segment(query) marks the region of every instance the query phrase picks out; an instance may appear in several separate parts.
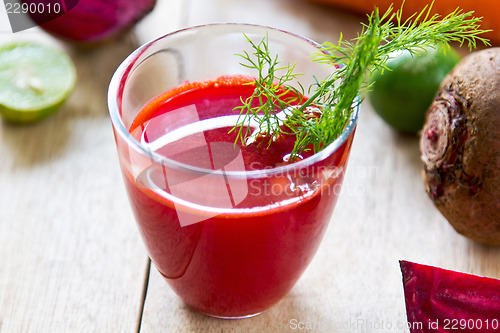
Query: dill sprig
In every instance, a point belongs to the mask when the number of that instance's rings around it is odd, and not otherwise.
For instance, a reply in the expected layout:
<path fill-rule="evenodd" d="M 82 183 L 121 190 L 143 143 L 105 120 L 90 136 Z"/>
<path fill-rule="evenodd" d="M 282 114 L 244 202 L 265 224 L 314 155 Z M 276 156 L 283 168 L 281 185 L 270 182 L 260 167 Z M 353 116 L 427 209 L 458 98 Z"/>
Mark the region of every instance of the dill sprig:
<path fill-rule="evenodd" d="M 243 126 L 251 121 L 258 123 L 258 133 L 264 133 L 270 138 L 269 144 L 283 131 L 280 129 L 281 121 L 277 120 L 277 113 L 293 104 L 297 104 L 303 91 L 303 88 L 296 78 L 301 74 L 294 73 L 295 65 L 282 65 L 278 58 L 278 54 L 272 57 L 269 48 L 267 35 L 258 44 L 254 43 L 251 39 L 245 36 L 247 40 L 251 45 L 254 51 L 251 55 L 247 52 L 238 55 L 244 59 L 247 63 L 241 63 L 242 66 L 252 69 L 257 69 L 258 73 L 253 94 L 245 100 L 242 100 L 242 105 L 235 108 L 240 111 L 240 117 L 237 122 L 241 126 L 237 126 L 232 130 L 238 129 L 238 133 L 237 138 L 241 139 L 244 145 L 247 139 L 252 133 L 250 126 Z M 294 82 L 299 83 L 300 91 L 289 84 L 289 82 Z"/>
<path fill-rule="evenodd" d="M 256 87 L 253 94 L 238 107 L 240 117 L 234 129 L 238 129 L 237 139 L 246 144 L 249 137 L 255 135 L 249 125 L 252 120 L 259 124 L 257 133 L 269 139 L 269 145 L 280 133 L 296 135 L 295 145 L 291 154 L 292 158 L 310 149 L 315 153 L 334 141 L 342 132 L 349 121 L 354 109 L 363 99 L 368 89 L 366 81 L 367 76 L 376 69 L 386 69 L 385 65 L 394 51 L 406 50 L 413 54 L 425 52 L 425 48 L 440 43 L 447 45 L 451 42 L 466 43 L 470 49 L 475 48 L 477 41 L 489 45 L 488 40 L 479 36 L 486 31 L 480 28 L 481 18 L 473 17 L 473 12 L 464 12 L 458 8 L 453 12 L 442 18 L 437 14 L 431 15 L 432 3 L 403 22 L 402 17 L 402 8 L 394 13 L 392 6 L 381 16 L 377 8 L 368 17 L 357 37 L 350 41 L 341 40 L 336 44 L 326 42 L 321 45 L 321 53 L 314 55 L 313 60 L 337 67 L 326 79 L 317 82 L 308 89 L 309 98 L 305 101 L 300 100 L 305 90 L 299 85 L 300 91 L 292 87 L 291 82 L 297 82 L 298 75 L 293 73 L 294 65 L 280 63 L 278 56 L 271 57 L 267 37 L 255 44 L 247 38 L 255 52 L 241 55 L 246 62 L 241 65 L 257 70 L 259 74 L 255 82 Z M 279 112 L 287 109 L 285 121 L 279 117 Z M 312 113 L 309 107 L 315 107 Z M 285 73 L 278 76 L 277 72 Z"/>

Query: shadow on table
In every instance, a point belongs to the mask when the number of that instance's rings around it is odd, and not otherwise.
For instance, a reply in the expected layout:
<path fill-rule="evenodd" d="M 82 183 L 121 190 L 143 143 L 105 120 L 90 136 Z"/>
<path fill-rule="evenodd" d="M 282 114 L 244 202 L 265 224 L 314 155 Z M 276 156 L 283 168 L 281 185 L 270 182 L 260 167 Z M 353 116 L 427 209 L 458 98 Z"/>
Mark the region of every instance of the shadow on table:
<path fill-rule="evenodd" d="M 186 305 L 185 308 L 185 325 L 192 331 L 205 331 L 209 332 L 214 331 L 233 332 L 288 332 L 291 330 L 296 330 L 300 327 L 305 329 L 306 325 L 312 326 L 316 325 L 314 332 L 318 332 L 325 328 L 319 314 L 316 316 L 313 315 L 314 311 L 308 308 L 307 323 L 303 317 L 304 307 L 299 304 L 300 300 L 303 296 L 292 290 L 284 299 L 269 309 L 256 316 L 243 319 L 224 319 L 214 318 L 200 313 Z M 334 332 L 330 326 L 328 332 Z"/>

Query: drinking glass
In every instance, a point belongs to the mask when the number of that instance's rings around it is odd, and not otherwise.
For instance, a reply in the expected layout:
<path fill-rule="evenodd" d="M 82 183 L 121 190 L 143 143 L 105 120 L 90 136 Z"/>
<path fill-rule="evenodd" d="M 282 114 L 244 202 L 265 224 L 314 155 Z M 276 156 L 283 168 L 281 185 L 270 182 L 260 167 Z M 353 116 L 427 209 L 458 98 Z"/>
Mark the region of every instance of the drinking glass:
<path fill-rule="evenodd" d="M 174 153 L 162 151 L 161 144 L 155 148 L 141 140 L 141 128 L 131 130 L 131 125 L 138 114 L 152 99 L 187 82 L 196 82 L 224 76 L 256 76 L 255 71 L 242 65 L 241 54 L 254 52 L 248 40 L 257 43 L 266 37 L 272 57 L 277 54 L 283 63 L 295 64 L 295 71 L 302 86 L 307 87 L 328 76 L 337 67 L 314 61 L 310 56 L 322 52 L 317 43 L 292 33 L 268 27 L 244 24 L 212 24 L 183 29 L 145 44 L 127 57 L 114 74 L 109 87 L 108 104 L 123 178 L 139 230 L 153 264 L 180 298 L 194 309 L 209 315 L 222 318 L 241 318 L 255 315 L 275 304 L 289 292 L 311 261 L 324 235 L 340 191 L 356 126 L 358 111 L 357 105 L 349 122 L 340 136 L 318 153 L 294 163 L 287 163 L 271 168 L 245 167 L 241 153 L 232 142 L 207 142 L 202 134 L 193 145 L 178 145 Z M 162 115 L 161 124 L 163 133 L 178 133 L 203 120 L 195 108 L 186 107 Z M 205 155 L 211 162 L 211 168 L 189 163 L 190 155 L 202 160 Z M 235 116 L 239 111 L 227 110 L 227 116 Z"/>

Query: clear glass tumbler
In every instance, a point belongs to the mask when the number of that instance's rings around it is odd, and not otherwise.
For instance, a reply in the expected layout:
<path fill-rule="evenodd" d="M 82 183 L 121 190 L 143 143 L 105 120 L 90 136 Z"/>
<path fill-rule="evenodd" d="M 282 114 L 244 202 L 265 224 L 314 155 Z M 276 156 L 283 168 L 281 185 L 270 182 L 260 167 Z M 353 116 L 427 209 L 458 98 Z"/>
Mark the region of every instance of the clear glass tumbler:
<path fill-rule="evenodd" d="M 258 314 L 276 303 L 287 294 L 307 267 L 316 252 L 330 220 L 341 186 L 355 130 L 358 112 L 356 107 L 349 123 L 339 138 L 316 154 L 292 164 L 285 164 L 271 168 L 247 167 L 233 140 L 209 142 L 201 129 L 189 143 L 177 145 L 169 151 L 161 139 L 154 144 L 144 141 L 145 127 L 134 127 L 134 121 L 143 108 L 156 97 L 185 83 L 209 80 L 220 77 L 255 76 L 255 72 L 241 65 L 242 59 L 236 55 L 252 51 L 247 38 L 257 43 L 264 37 L 268 38 L 269 49 L 283 61 L 295 65 L 301 84 L 306 87 L 330 74 L 335 67 L 313 61 L 311 55 L 321 52 L 317 43 L 297 35 L 268 27 L 242 24 L 214 24 L 188 28 L 170 34 L 141 46 L 120 65 L 110 83 L 108 102 L 120 163 L 132 208 L 141 234 L 154 265 L 181 299 L 193 308 L 208 315 L 224 318 L 242 318 Z M 160 131 L 159 138 L 174 137 L 206 126 L 212 119 L 197 107 L 188 106 L 163 114 L 159 120 L 162 125 L 146 134 Z M 221 119 L 235 119 L 236 111 L 229 108 Z M 190 163 L 190 158 L 203 161 L 205 155 L 209 163 Z"/>

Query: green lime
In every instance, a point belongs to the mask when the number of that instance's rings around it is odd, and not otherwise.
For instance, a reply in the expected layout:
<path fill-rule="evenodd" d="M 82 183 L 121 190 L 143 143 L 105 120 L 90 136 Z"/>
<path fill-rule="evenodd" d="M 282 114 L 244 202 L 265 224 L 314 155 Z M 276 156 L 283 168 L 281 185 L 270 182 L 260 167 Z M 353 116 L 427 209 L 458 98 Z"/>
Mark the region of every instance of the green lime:
<path fill-rule="evenodd" d="M 413 56 L 407 51 L 400 52 L 388 61 L 386 65 L 389 70 L 375 71 L 369 79 L 373 85 L 368 95 L 369 100 L 374 110 L 390 125 L 401 132 L 416 133 L 423 127 L 426 112 L 432 103 L 441 83 L 444 78 L 460 60 L 460 56 L 454 49 L 439 45 L 435 48 L 427 48 L 426 52 Z"/>
<path fill-rule="evenodd" d="M 52 47 L 31 42 L 17 42 L 0 46 L 0 114 L 9 122 L 21 124 L 34 122 L 43 119 L 57 110 L 70 95 L 74 88 L 76 80 L 76 70 L 70 57 L 63 51 Z"/>

